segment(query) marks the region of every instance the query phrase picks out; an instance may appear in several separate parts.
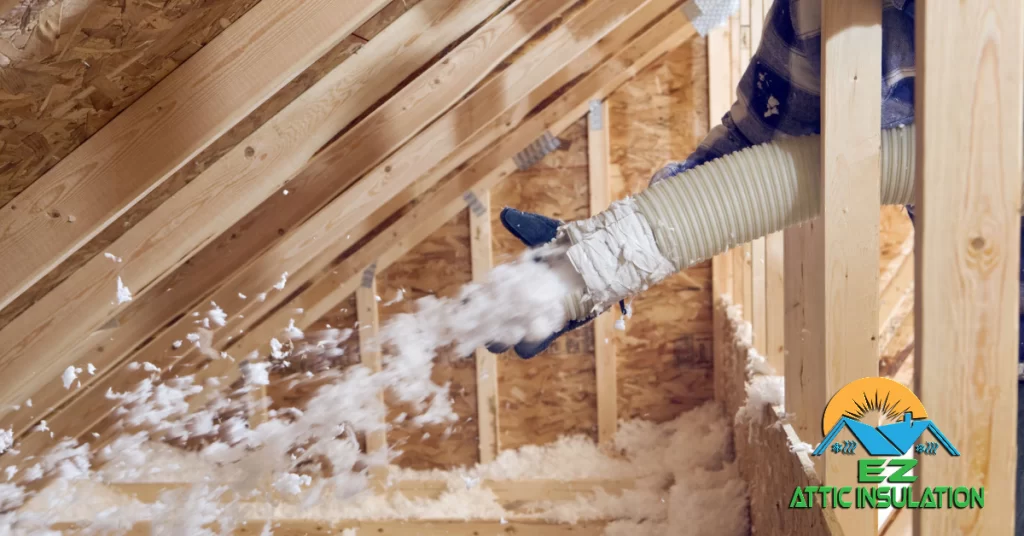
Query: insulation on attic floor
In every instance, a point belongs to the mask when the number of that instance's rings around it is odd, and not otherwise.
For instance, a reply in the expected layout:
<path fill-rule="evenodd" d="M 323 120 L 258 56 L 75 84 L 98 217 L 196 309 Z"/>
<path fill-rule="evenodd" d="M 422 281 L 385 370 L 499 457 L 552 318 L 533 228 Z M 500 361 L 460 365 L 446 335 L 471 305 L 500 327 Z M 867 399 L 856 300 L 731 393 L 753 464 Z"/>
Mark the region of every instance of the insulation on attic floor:
<path fill-rule="evenodd" d="M 268 510 L 265 503 L 225 505 L 222 510 L 204 512 L 210 519 L 234 515 L 240 519 L 266 517 L 271 512 L 275 519 L 358 520 L 370 521 L 397 520 L 526 520 L 570 523 L 611 520 L 605 534 L 683 535 L 688 534 L 747 534 L 746 489 L 733 462 L 729 459 L 731 426 L 716 404 L 708 403 L 662 425 L 640 420 L 625 422 L 615 441 L 615 455 L 606 454 L 585 436 L 563 437 L 551 445 L 504 452 L 494 463 L 450 471 L 394 470 L 391 476 L 393 482 L 423 480 L 444 482 L 447 486 L 438 498 L 409 498 L 400 493 L 378 494 L 368 489 L 345 499 L 321 497 L 313 506 L 303 507 L 291 501 Z M 203 491 L 203 483 L 184 489 L 151 505 L 125 503 L 126 497 L 91 479 L 84 481 L 56 481 L 28 505 L 24 512 L 58 512 L 53 521 L 145 519 L 165 508 L 182 507 L 179 516 L 195 515 L 197 523 L 203 514 L 183 509 L 199 500 L 213 498 L 215 491 Z M 483 481 L 527 481 L 535 479 L 575 481 L 584 480 L 636 480 L 634 489 L 621 492 L 582 493 L 577 500 L 545 501 L 540 496 L 534 501 L 501 504 Z M 210 477 L 228 482 L 241 476 L 207 465 L 198 455 L 156 448 L 147 468 L 152 474 L 131 474 L 112 466 L 99 470 L 97 477 L 120 483 L 126 475 L 142 481 L 164 481 Z"/>
<path fill-rule="evenodd" d="M 508 452 L 491 464 L 453 473 L 395 473 L 401 479 L 433 478 L 448 482 L 447 492 L 427 501 L 375 494 L 368 466 L 383 464 L 382 452 L 363 452 L 354 434 L 372 432 L 384 424 L 385 406 L 376 396 L 382 388 L 417 411 L 406 419 L 411 426 L 454 424 L 460 420 L 451 403 L 449 390 L 430 381 L 436 352 L 450 347 L 460 359 L 487 340 L 498 340 L 508 331 L 546 321 L 546 330 L 560 326 L 565 318 L 550 310 L 548 298 L 568 291 L 557 274 L 528 255 L 494 269 L 483 284 L 464 287 L 452 298 L 425 297 L 417 300 L 414 313 L 398 314 L 382 326 L 380 344 L 391 351 L 381 372 L 373 373 L 361 366 L 351 367 L 318 390 L 304 410 L 283 410 L 250 430 L 239 416 L 221 417 L 216 406 L 190 413 L 185 398 L 200 391 L 190 376 L 160 385 L 145 381 L 132 392 L 109 394 L 121 403 L 125 432 L 91 458 L 88 446 L 63 441 L 25 470 L 20 482 L 30 485 L 43 477 L 55 480 L 24 509 L 4 516 L 19 531 L 63 522 L 88 521 L 89 530 L 117 532 L 147 521 L 158 533 L 221 534 L 250 519 L 495 519 L 517 518 L 568 523 L 612 519 L 606 534 L 744 534 L 747 529 L 745 487 L 730 457 L 731 423 L 712 402 L 663 425 L 641 421 L 624 422 L 616 438 L 614 456 L 605 455 L 588 439 L 576 436 L 547 447 Z M 522 481 L 531 477 L 560 480 L 633 478 L 634 486 L 617 497 L 605 493 L 561 503 L 527 501 L 518 512 L 506 510 L 479 482 L 484 479 Z M 202 483 L 163 492 L 151 506 L 101 501 L 105 494 L 87 484 L 131 479 L 167 480 L 167 475 L 204 476 Z M 176 461 L 156 454 L 150 447 L 161 435 L 173 438 L 207 433 L 218 428 L 217 440 L 193 455 L 178 454 Z M 250 392 L 266 382 L 266 365 L 306 357 L 276 347 L 268 362 L 249 364 L 240 389 Z M 291 343 L 317 343 L 328 338 L 290 328 L 285 331 Z M 3 485 L 6 507 L 18 507 L 25 490 L 20 485 Z M 333 331 L 331 346 L 344 337 Z M 77 491 L 68 483 L 88 483 Z M 95 461 L 106 462 L 96 471 L 91 466 Z"/>

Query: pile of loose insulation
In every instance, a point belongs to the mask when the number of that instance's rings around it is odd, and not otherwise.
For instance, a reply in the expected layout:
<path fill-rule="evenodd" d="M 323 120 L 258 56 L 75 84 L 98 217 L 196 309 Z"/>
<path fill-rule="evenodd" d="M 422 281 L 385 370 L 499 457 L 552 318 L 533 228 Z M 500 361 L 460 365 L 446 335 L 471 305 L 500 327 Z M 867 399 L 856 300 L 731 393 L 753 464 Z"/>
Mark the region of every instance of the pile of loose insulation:
<path fill-rule="evenodd" d="M 438 349 L 450 347 L 465 357 L 487 342 L 512 342 L 553 332 L 567 321 L 560 301 L 578 286 L 571 274 L 537 261 L 538 251 L 530 251 L 514 262 L 494 268 L 486 282 L 469 284 L 455 298 L 422 297 L 414 313 L 397 315 L 381 328 L 379 343 L 387 350 L 383 370 L 376 373 L 361 365 L 330 372 L 332 381 L 321 386 L 305 407 L 274 411 L 267 421 L 251 429 L 243 412 L 227 412 L 240 396 L 268 383 L 268 370 L 285 360 L 302 359 L 323 345 L 302 344 L 305 334 L 291 323 L 282 333 L 287 345 L 273 338 L 267 359 L 245 358 L 240 386 L 197 411 L 189 410 L 189 399 L 219 386 L 217 379 L 200 384 L 192 375 L 159 382 L 159 368 L 130 392 L 107 394 L 118 403 L 123 433 L 97 453 L 71 440 L 60 441 L 30 467 L 7 469 L 7 482 L 0 483 L 0 534 L 43 534 L 51 524 L 69 518 L 90 519 L 87 531 L 102 533 L 124 531 L 140 520 L 150 520 L 155 534 L 227 534 L 246 519 L 261 516 L 316 518 L 399 519 L 429 517 L 451 519 L 502 519 L 510 515 L 479 482 L 483 479 L 566 478 L 640 478 L 643 485 L 619 498 L 603 494 L 569 504 L 535 504 L 515 516 L 564 522 L 611 517 L 624 519 L 609 526 L 609 534 L 743 534 L 746 530 L 746 490 L 729 458 L 729 425 L 715 405 L 705 406 L 661 426 L 639 421 L 624 423 L 615 442 L 623 457 L 609 458 L 585 438 L 566 438 L 549 447 L 505 452 L 492 464 L 445 474 L 402 472 L 401 478 L 445 478 L 450 488 L 437 500 L 411 500 L 397 494 L 377 495 L 368 490 L 368 467 L 386 464 L 393 452 L 362 452 L 357 436 L 382 429 L 387 409 L 378 394 L 386 389 L 393 399 L 417 409 L 411 421 L 419 425 L 457 422 L 447 385 L 437 385 L 429 378 Z M 191 485 L 166 491 L 155 504 L 125 503 L 123 497 L 110 497 L 98 483 L 130 480 L 169 481 L 192 475 Z M 212 325 L 204 321 L 203 330 L 188 339 L 207 355 L 229 358 L 210 347 Z M 169 448 L 162 441 L 186 442 L 197 437 L 214 438 L 196 453 Z M 45 478 L 54 479 L 37 495 L 28 489 Z M 213 324 L 223 327 L 227 315 L 216 306 Z"/>

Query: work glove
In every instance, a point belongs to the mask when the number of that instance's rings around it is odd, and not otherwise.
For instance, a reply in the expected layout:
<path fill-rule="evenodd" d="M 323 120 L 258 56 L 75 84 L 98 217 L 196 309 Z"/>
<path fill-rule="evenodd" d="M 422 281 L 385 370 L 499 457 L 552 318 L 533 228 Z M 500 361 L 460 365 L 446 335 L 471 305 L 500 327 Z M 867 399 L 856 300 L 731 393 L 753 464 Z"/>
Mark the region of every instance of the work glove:
<path fill-rule="evenodd" d="M 537 214 L 529 213 L 506 207 L 501 211 L 500 220 L 505 228 L 529 248 L 536 248 L 553 241 L 562 222 Z M 594 313 L 581 320 L 570 320 L 563 328 L 540 341 L 520 341 L 512 346 L 517 355 L 524 359 L 529 359 L 544 351 L 559 337 L 592 321 L 600 313 Z M 497 343 L 490 343 L 485 347 L 493 353 L 503 353 L 509 349 L 508 345 Z M 620 307 L 625 315 L 625 303 L 620 301 Z M 538 255 L 537 262 L 548 262 Z"/>

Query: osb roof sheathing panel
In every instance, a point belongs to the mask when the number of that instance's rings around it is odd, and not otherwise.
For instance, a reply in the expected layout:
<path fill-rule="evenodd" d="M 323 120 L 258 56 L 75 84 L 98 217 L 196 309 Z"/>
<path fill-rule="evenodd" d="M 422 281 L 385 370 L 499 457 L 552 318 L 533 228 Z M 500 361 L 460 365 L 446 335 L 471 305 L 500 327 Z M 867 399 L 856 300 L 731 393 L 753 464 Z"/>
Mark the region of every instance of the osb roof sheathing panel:
<path fill-rule="evenodd" d="M 208 33 L 199 32 L 198 28 L 177 33 L 178 49 L 166 45 L 161 49 L 170 52 L 169 62 L 159 62 L 152 51 L 154 64 L 166 65 L 158 71 L 148 70 L 148 86 L 141 77 L 135 77 L 137 91 L 104 116 L 98 124 L 95 115 L 87 117 L 86 129 L 64 117 L 45 125 L 40 121 L 15 121 L 25 131 L 9 130 L 0 121 L 0 206 L 8 202 L 105 123 L 199 49 L 257 2 L 250 0 L 243 6 L 241 2 L 199 0 L 191 2 L 169 2 L 162 12 L 170 22 L 174 6 L 180 11 L 186 6 L 207 11 L 209 15 L 181 17 L 184 22 L 210 20 Z M 117 220 L 0 312 L 0 327 L 5 325 L 94 256 L 103 251 L 129 229 L 315 83 L 325 74 L 359 49 L 366 39 L 354 35 L 344 40 L 266 102 L 129 210 Z M 354 33 L 371 39 L 420 0 L 397 0 L 366 22 Z M 18 140 L 34 139 L 43 140 L 46 132 L 73 132 L 79 135 L 60 138 L 65 144 L 61 152 L 51 151 L 34 159 L 21 156 L 34 146 L 54 147 L 52 141 L 26 146 L 2 143 L 5 135 Z M 236 233 L 228 233 L 207 249 L 214 255 L 231 248 Z M 185 272 L 210 265 L 202 258 L 179 269 L 168 281 L 169 286 Z M 271 206 L 262 206 L 235 227 L 246 229 L 267 210 L 276 210 Z M 37 94 L 44 95 L 61 86 L 61 80 L 53 78 L 33 89 Z M 76 109 L 82 109 L 91 101 L 82 96 Z M 29 10 L 21 6 L 22 13 L 40 13 L 45 10 Z M 40 101 L 39 105 L 52 112 L 53 106 Z M 6 99 L 0 96 L 0 110 L 4 109 Z M 37 132 L 31 129 L 47 126 L 48 130 Z M 92 9 L 83 20 L 93 20 Z M 130 6 L 141 0 L 125 0 Z M 88 45 L 77 45 L 82 52 Z M 0 79 L 6 70 L 0 67 Z M 32 161 L 37 168 L 29 169 Z M 132 66 L 132 72 L 142 66 Z M 217 20 L 216 14 L 226 15 Z M 125 12 L 138 11 L 137 7 Z"/>
<path fill-rule="evenodd" d="M 0 16 L 0 206 L 7 203 L 31 183 L 259 1 L 255 0 L 26 0 Z"/>

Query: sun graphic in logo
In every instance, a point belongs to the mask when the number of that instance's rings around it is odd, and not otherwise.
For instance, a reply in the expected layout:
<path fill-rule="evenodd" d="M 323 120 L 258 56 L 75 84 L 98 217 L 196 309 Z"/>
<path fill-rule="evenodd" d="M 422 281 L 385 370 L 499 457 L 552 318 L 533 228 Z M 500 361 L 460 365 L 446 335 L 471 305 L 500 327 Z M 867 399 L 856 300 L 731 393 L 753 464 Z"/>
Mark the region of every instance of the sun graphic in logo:
<path fill-rule="evenodd" d="M 884 421 L 895 421 L 901 419 L 904 413 L 909 412 L 914 419 L 927 419 L 927 413 L 922 403 L 910 389 L 891 379 L 879 377 L 865 377 L 848 384 L 837 392 L 829 401 L 823 414 L 822 432 L 826 437 L 843 416 L 860 422 L 872 414 L 877 414 Z M 873 427 L 883 422 L 865 422 Z"/>

